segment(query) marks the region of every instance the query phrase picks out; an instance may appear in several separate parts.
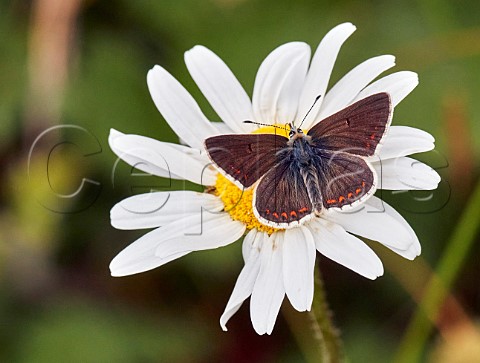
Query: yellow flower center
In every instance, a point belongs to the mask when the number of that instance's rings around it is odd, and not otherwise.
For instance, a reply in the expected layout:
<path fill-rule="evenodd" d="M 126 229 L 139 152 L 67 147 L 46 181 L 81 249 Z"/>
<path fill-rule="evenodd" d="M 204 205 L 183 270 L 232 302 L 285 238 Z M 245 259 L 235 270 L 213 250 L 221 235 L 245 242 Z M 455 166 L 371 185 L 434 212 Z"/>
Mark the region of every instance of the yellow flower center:
<path fill-rule="evenodd" d="M 224 204 L 224 210 L 229 213 L 232 219 L 239 221 L 245 224 L 249 230 L 254 229 L 270 234 L 281 229 L 279 229 L 267 226 L 258 221 L 253 212 L 253 188 L 247 190 L 243 190 L 239 188 L 219 172 L 215 186 L 215 195 L 221 198 L 221 199 Z M 272 126 L 268 126 L 257 129 L 252 133 L 259 134 L 275 134 L 287 137 L 290 130 L 289 126 L 281 125 L 276 125 Z"/>

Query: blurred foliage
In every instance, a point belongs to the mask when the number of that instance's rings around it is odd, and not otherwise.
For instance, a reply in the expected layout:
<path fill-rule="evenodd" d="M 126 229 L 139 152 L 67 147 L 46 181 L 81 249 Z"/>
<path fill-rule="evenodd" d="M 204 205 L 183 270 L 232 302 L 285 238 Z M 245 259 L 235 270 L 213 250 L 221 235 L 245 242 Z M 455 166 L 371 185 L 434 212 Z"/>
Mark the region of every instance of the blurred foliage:
<path fill-rule="evenodd" d="M 218 321 L 242 264 L 239 245 L 193 254 L 146 274 L 118 279 L 109 278 L 108 265 L 112 257 L 144 231 L 115 231 L 109 224 L 109 209 L 119 200 L 154 187 L 160 189 L 192 188 L 192 185 L 148 177 L 133 177 L 131 168 L 116 159 L 106 143 L 110 128 L 173 142 L 179 141 L 152 103 L 146 84 L 146 73 L 155 63 L 164 66 L 190 91 L 210 119 L 219 120 L 194 83 L 183 64 L 183 52 L 200 43 L 215 51 L 229 66 L 251 96 L 256 70 L 265 56 L 279 44 L 302 39 L 314 48 L 332 26 L 351 20 L 358 29 L 342 48 L 332 78 L 331 85 L 355 65 L 376 54 L 396 54 L 398 66 L 391 71 L 408 69 L 419 73 L 420 86 L 395 109 L 394 123 L 413 126 L 426 130 L 436 137 L 437 151 L 417 156 L 438 170 L 443 179 L 437 191 L 381 194 L 414 226 L 423 247 L 421 262 L 406 261 L 383 248 L 374 247 L 388 261 L 386 275 L 373 283 L 323 258 L 321 262 L 329 300 L 351 361 L 386 362 L 393 357 L 418 300 L 401 287 L 399 271 L 436 265 L 478 178 L 480 159 L 480 71 L 480 2 L 471 0 L 342 1 L 290 0 L 181 0 L 175 1 L 85 0 L 74 23 L 74 35 L 69 39 L 68 78 L 64 86 L 60 123 L 75 125 L 89 132 L 88 145 L 84 146 L 85 136 L 69 130 L 63 134 L 69 141 L 53 155 L 51 187 L 63 195 L 75 191 L 83 175 L 100 186 L 64 208 L 71 208 L 70 213 L 57 213 L 41 206 L 44 183 L 42 171 L 43 149 L 37 149 L 30 180 L 27 175 L 27 159 L 32 140 L 28 124 L 30 41 L 35 0 L 0 0 L 0 176 L 0 361 L 27 362 L 151 362 L 168 361 L 297 362 L 305 359 L 293 336 L 298 334 L 280 317 L 272 337 L 256 337 L 249 321 L 248 304 L 231 320 L 228 333 L 221 332 Z M 473 244 L 451 289 L 473 320 L 480 316 L 480 291 L 477 284 L 479 243 Z M 439 345 L 440 336 L 436 332 L 427 343 L 425 357 Z M 422 286 L 429 276 L 420 275 L 417 286 Z"/>
<path fill-rule="evenodd" d="M 215 346 L 209 344 L 208 336 L 195 333 L 200 327 L 200 323 L 190 319 L 187 327 L 184 321 L 173 316 L 159 317 L 152 320 L 153 314 L 148 315 L 132 311 L 115 309 L 86 301 L 76 301 L 72 303 L 67 298 L 50 306 L 27 322 L 24 327 L 25 331 L 17 345 L 19 354 L 16 359 L 21 362 L 54 362 L 58 361 L 79 362 L 153 362 L 157 361 L 180 362 L 188 362 L 191 356 L 196 356 L 200 361 L 215 352 Z M 189 344 L 185 345 L 186 340 Z"/>

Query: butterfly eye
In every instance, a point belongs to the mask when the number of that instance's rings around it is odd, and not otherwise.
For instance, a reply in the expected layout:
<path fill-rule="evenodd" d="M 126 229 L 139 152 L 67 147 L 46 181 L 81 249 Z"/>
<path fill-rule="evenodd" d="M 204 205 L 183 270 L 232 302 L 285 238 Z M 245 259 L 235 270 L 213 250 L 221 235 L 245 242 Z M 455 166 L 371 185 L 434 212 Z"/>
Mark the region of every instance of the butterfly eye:
<path fill-rule="evenodd" d="M 290 137 L 294 136 L 295 132 L 294 131 L 290 131 L 289 133 L 289 137 Z"/>

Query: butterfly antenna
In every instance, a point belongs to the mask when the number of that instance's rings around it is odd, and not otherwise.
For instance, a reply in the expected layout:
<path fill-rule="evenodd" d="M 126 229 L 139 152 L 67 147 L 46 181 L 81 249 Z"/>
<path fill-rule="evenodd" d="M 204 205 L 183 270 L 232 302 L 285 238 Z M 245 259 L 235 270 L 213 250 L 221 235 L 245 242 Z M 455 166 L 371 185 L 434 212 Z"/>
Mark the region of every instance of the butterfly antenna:
<path fill-rule="evenodd" d="M 276 125 L 275 125 L 260 123 L 248 120 L 244 120 L 246 121 L 243 121 L 243 123 L 252 124 L 254 124 L 262 126 L 266 126 L 282 129 L 284 128 Z"/>
<path fill-rule="evenodd" d="M 298 128 L 301 128 L 302 125 L 305 120 L 309 114 L 310 113 L 317 102 L 321 97 L 321 95 L 318 95 L 315 99 L 312 105 L 304 117 L 301 123 Z"/>

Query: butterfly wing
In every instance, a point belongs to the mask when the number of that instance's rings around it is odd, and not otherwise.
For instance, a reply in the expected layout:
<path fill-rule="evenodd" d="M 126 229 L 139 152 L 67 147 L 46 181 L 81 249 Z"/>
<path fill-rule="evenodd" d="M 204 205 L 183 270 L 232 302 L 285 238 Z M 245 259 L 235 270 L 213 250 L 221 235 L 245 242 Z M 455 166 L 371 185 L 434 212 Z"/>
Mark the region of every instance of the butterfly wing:
<path fill-rule="evenodd" d="M 371 156 L 376 152 L 381 141 L 391 121 L 393 110 L 390 97 L 388 93 L 378 93 L 365 98 L 353 104 L 317 123 L 307 134 L 312 137 L 312 141 L 315 147 L 325 150 L 346 152 L 364 157 Z"/>
<path fill-rule="evenodd" d="M 322 201 L 325 208 L 334 208 L 353 207 L 373 194 L 376 189 L 377 178 L 375 172 L 370 164 L 362 158 L 348 153 L 341 152 L 319 151 L 316 158 L 313 159 L 314 167 L 317 172 L 318 179 L 318 183 L 322 196 Z"/>
<path fill-rule="evenodd" d="M 258 220 L 264 224 L 276 228 L 291 228 L 311 218 L 313 209 L 301 171 L 296 163 L 291 163 L 287 158 L 280 162 L 264 175 L 254 192 L 253 204 L 254 213 Z"/>
<path fill-rule="evenodd" d="M 278 162 L 278 151 L 286 147 L 288 139 L 282 136 L 273 134 L 251 134 L 241 135 L 236 134 L 234 135 L 223 135 L 211 137 L 205 140 L 205 147 L 208 155 L 214 164 L 233 182 L 240 188 L 249 188 Z"/>

